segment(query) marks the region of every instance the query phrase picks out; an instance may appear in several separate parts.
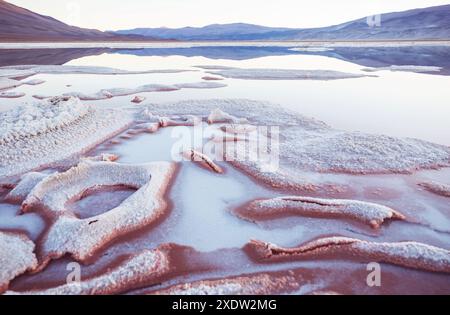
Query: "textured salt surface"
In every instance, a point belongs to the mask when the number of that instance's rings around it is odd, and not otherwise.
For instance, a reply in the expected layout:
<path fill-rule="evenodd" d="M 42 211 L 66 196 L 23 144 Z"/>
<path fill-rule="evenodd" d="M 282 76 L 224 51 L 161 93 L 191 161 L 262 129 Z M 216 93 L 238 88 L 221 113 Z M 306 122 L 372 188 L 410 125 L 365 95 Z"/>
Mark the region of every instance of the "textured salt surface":
<path fill-rule="evenodd" d="M 144 285 L 150 285 L 161 276 L 168 272 L 170 267 L 170 261 L 166 251 L 159 249 L 153 250 L 146 250 L 138 254 L 130 256 L 120 265 L 107 271 L 102 275 L 79 282 L 73 282 L 57 287 L 44 290 L 22 292 L 20 293 L 7 290 L 6 294 L 14 295 L 14 294 L 37 295 L 106 295 L 122 293 L 134 288 Z"/>
<path fill-rule="evenodd" d="M 370 72 L 382 71 L 385 70 L 405 72 L 415 72 L 419 73 L 424 72 L 439 72 L 443 69 L 441 67 L 431 66 L 426 66 L 404 65 L 391 65 L 393 66 L 386 67 L 370 68 L 366 68 L 362 69 L 363 71 Z"/>
<path fill-rule="evenodd" d="M 163 290 L 152 292 L 149 294 L 164 295 L 262 295 L 287 293 L 298 289 L 300 285 L 295 277 L 283 275 L 279 276 L 268 274 L 258 274 L 254 275 L 251 275 L 225 279 L 207 280 L 200 281 L 178 285 Z"/>
<path fill-rule="evenodd" d="M 367 77 L 367 75 L 355 74 L 329 70 L 297 70 L 275 69 L 251 69 L 232 68 L 228 69 L 224 69 L 215 71 L 208 71 L 207 73 L 214 75 L 219 75 L 224 77 L 236 79 L 259 80 L 334 80 Z"/>
<path fill-rule="evenodd" d="M 4 232 L 0 232 L 0 293 L 4 291 L 8 288 L 9 282 L 17 276 L 27 271 L 30 271 L 37 267 L 37 261 L 33 252 L 35 247 L 34 243 L 25 236 L 17 234 L 8 233 Z"/>
<path fill-rule="evenodd" d="M 51 259 L 56 259 L 69 252 L 76 260 L 85 261 L 95 254 L 98 249 L 113 239 L 150 224 L 154 222 L 163 215 L 167 207 L 164 196 L 175 170 L 175 164 L 167 162 L 158 162 L 139 165 L 128 165 L 109 162 L 97 162 L 87 160 L 63 173 L 56 173 L 45 178 L 35 186 L 22 204 L 23 212 L 35 209 L 53 222 L 44 238 L 40 253 L 41 267 L 45 266 Z M 138 190 L 118 206 L 105 213 L 85 219 L 79 219 L 70 211 L 65 206 L 67 202 L 77 199 L 90 189 L 103 186 L 120 186 L 136 188 Z"/>
<path fill-rule="evenodd" d="M 450 197 L 450 185 L 446 184 L 439 183 L 434 181 L 427 181 L 429 182 L 425 182 L 418 184 L 423 187 L 427 190 L 435 194 L 440 195 L 446 197 Z"/>
<path fill-rule="evenodd" d="M 281 197 L 270 199 L 253 201 L 249 205 L 238 211 L 238 215 L 245 218 L 253 220 L 268 218 L 279 215 L 290 214 L 304 216 L 330 217 L 349 218 L 369 225 L 374 228 L 379 228 L 385 220 L 392 219 L 406 219 L 402 214 L 388 207 L 377 204 L 353 200 L 327 199 L 293 196 Z"/>
<path fill-rule="evenodd" d="M 295 248 L 284 248 L 272 244 L 259 241 L 252 241 L 246 246 L 257 260 L 266 261 L 294 258 L 295 259 L 312 259 L 329 258 L 338 255 L 345 255 L 351 258 L 360 258 L 369 261 L 377 261 L 415 269 L 437 272 L 450 273 L 450 251 L 429 245 L 416 242 L 400 242 L 378 243 L 343 237 L 331 237 L 315 240 Z"/>
<path fill-rule="evenodd" d="M 78 154 L 86 151 L 124 129 L 133 121 L 132 117 L 125 112 L 118 110 L 97 109 L 83 104 L 76 98 L 55 98 L 35 104 L 26 104 L 9 111 L 0 114 L 0 177 L 18 175 L 34 169 L 71 158 Z"/>
<path fill-rule="evenodd" d="M 207 89 L 222 88 L 228 86 L 225 84 L 214 82 L 197 82 L 195 83 L 186 83 L 170 85 L 154 84 L 149 84 L 137 87 L 138 88 L 117 88 L 103 89 L 95 93 L 88 94 L 77 92 L 64 93 L 63 96 L 69 96 L 76 97 L 82 100 L 98 100 L 109 99 L 114 97 L 131 95 L 140 93 L 161 92 L 177 91 L 183 89 Z M 38 95 L 33 96 L 39 99 L 48 98 L 48 96 Z"/>
<path fill-rule="evenodd" d="M 193 100 L 174 103 L 152 104 L 147 107 L 147 112 L 162 116 L 169 116 L 174 114 L 185 115 L 190 114 L 205 117 L 209 114 L 212 122 L 223 121 L 224 114 L 232 121 L 241 123 L 248 120 L 253 125 L 280 126 L 279 168 L 271 172 L 266 172 L 262 170 L 263 165 L 257 161 L 243 160 L 234 160 L 233 164 L 247 173 L 273 187 L 290 188 L 303 190 L 310 185 L 310 181 L 305 180 L 305 171 L 328 172 L 335 172 L 359 174 L 411 173 L 418 170 L 450 166 L 450 147 L 439 145 L 416 139 L 406 139 L 355 132 L 347 132 L 334 129 L 322 122 L 282 108 L 270 103 L 246 100 L 226 99 L 212 99 L 210 100 Z M 235 151 L 246 150 L 247 146 L 245 142 L 237 142 L 229 154 L 234 155 Z"/>

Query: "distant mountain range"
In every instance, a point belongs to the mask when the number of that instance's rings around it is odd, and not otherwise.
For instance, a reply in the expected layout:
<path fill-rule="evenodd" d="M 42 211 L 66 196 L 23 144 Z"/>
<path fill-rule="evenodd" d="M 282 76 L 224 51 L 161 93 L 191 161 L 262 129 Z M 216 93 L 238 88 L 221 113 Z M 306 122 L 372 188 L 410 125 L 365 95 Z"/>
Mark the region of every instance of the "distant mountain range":
<path fill-rule="evenodd" d="M 23 41 L 27 42 L 34 41 L 108 41 L 131 40 L 143 40 L 142 36 L 130 35 L 121 35 L 109 32 L 102 32 L 98 30 L 88 29 L 70 26 L 51 17 L 41 15 L 20 7 L 11 4 L 5 1 L 0 0 L 0 41 L 4 42 L 15 41 Z M 144 39 L 149 41 L 149 38 Z"/>
<path fill-rule="evenodd" d="M 141 28 L 117 31 L 116 34 L 127 35 L 137 35 L 187 41 L 192 40 L 409 40 L 450 39 L 450 4 L 422 9 L 417 9 L 396 13 L 381 14 L 368 19 L 367 17 L 334 26 L 319 28 L 304 29 L 274 28 L 242 23 L 228 24 L 215 24 L 200 28 L 188 27 L 176 29 L 164 28 Z"/>
<path fill-rule="evenodd" d="M 150 41 L 159 40 L 202 41 L 213 40 L 217 41 L 250 40 L 392 40 L 450 40 L 450 5 L 439 6 L 422 9 L 417 9 L 396 13 L 383 14 L 371 19 L 364 18 L 334 26 L 308 29 L 276 28 L 241 23 L 227 24 L 216 24 L 198 28 L 194 27 L 188 27 L 176 29 L 164 28 L 141 28 L 111 32 L 104 32 L 97 30 L 80 28 L 68 25 L 48 16 L 44 16 L 0 0 L 0 42 L 63 41 Z"/>

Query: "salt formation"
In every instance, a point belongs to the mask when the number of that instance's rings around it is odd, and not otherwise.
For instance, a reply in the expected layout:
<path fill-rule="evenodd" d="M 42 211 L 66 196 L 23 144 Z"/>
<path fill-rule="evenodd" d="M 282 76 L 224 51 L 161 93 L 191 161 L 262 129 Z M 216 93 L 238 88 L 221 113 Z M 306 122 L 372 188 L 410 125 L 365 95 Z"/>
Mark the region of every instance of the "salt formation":
<path fill-rule="evenodd" d="M 356 78 L 367 77 L 367 75 L 347 73 L 330 70 L 304 70 L 282 69 L 251 69 L 232 68 L 226 69 L 206 72 L 213 75 L 219 75 L 228 78 L 254 80 L 332 80 Z"/>
<path fill-rule="evenodd" d="M 36 172 L 30 172 L 23 175 L 17 185 L 6 195 L 5 200 L 11 202 L 18 202 L 22 203 L 36 185 L 51 174 Z M 84 158 L 81 160 L 96 161 L 108 161 L 112 162 L 117 160 L 118 156 L 111 154 L 100 154 L 102 155 L 91 157 Z"/>
<path fill-rule="evenodd" d="M 233 134 L 248 134 L 257 130 L 257 126 L 246 124 L 227 124 L 225 125 L 224 125 L 220 128 L 223 132 Z"/>
<path fill-rule="evenodd" d="M 128 127 L 133 121 L 133 117 L 126 112 L 119 110 L 99 109 L 83 104 L 76 98 L 66 97 L 68 98 L 54 98 L 34 104 L 26 104 L 0 114 L 0 178 L 22 174 L 33 169 L 72 159 L 78 155 L 92 148 Z"/>
<path fill-rule="evenodd" d="M 184 101 L 173 103 L 151 104 L 148 108 L 144 108 L 143 113 L 151 111 L 153 115 L 166 116 L 175 113 L 182 115 L 195 115 L 203 117 L 214 110 L 211 122 L 217 122 L 216 117 L 222 118 L 222 114 L 217 109 L 232 116 L 230 120 L 236 123 L 247 121 L 254 125 L 275 126 L 280 126 L 279 168 L 270 172 L 263 172 L 260 161 L 236 160 L 230 163 L 257 179 L 272 187 L 299 191 L 315 189 L 309 180 L 305 180 L 305 172 L 337 172 L 359 174 L 411 173 L 418 170 L 450 166 L 450 147 L 410 138 L 405 139 L 357 132 L 348 132 L 334 129 L 322 122 L 299 114 L 276 105 L 269 103 L 240 99 L 209 99 Z M 246 144 L 240 140 L 235 146 L 234 150 L 246 150 Z"/>
<path fill-rule="evenodd" d="M 76 97 L 82 100 L 98 100 L 109 99 L 114 97 L 131 95 L 141 93 L 162 92 L 166 92 L 175 91 L 183 89 L 210 89 L 226 87 L 226 85 L 221 83 L 211 82 L 200 82 L 198 83 L 187 83 L 170 85 L 156 84 L 149 84 L 137 87 L 138 88 L 115 88 L 103 89 L 95 93 L 88 94 L 77 92 L 64 93 L 63 96 L 69 96 Z"/>
<path fill-rule="evenodd" d="M 217 108 L 210 113 L 207 119 L 208 124 L 223 123 L 233 123 L 237 124 L 246 123 L 248 122 L 248 120 L 244 118 L 238 118 L 227 113 Z"/>
<path fill-rule="evenodd" d="M 0 98 L 19 98 L 25 96 L 26 94 L 22 92 L 0 92 Z"/>
<path fill-rule="evenodd" d="M 143 102 L 146 98 L 141 96 L 136 96 L 130 101 L 136 104 L 139 104 Z"/>
<path fill-rule="evenodd" d="M 14 88 L 22 85 L 22 82 L 13 79 L 5 78 L 0 77 L 0 90 L 2 90 Z"/>
<path fill-rule="evenodd" d="M 427 181 L 429 182 L 425 182 L 418 184 L 423 187 L 427 190 L 438 195 L 440 195 L 446 197 L 450 197 L 450 185 L 440 183 L 433 181 Z"/>
<path fill-rule="evenodd" d="M 373 228 L 379 228 L 385 220 L 392 219 L 404 220 L 405 216 L 398 212 L 388 207 L 377 204 L 353 200 L 324 199 L 296 196 L 290 196 L 261 200 L 256 200 L 250 203 L 242 209 L 237 211 L 239 216 L 252 220 L 260 220 L 281 215 L 293 215 L 319 217 L 340 218 L 346 218 L 358 221 L 371 226 Z"/>
<path fill-rule="evenodd" d="M 22 204 L 22 211 L 27 212 L 34 209 L 48 218 L 53 222 L 43 239 L 40 251 L 41 267 L 45 266 L 51 259 L 55 259 L 69 253 L 76 259 L 80 261 L 85 261 L 92 257 L 96 251 L 110 241 L 154 222 L 163 215 L 167 207 L 164 196 L 176 168 L 175 164 L 167 162 L 158 162 L 139 165 L 128 165 L 109 162 L 97 162 L 85 160 L 78 165 L 63 173 L 56 173 L 45 178 L 34 187 Z M 117 207 L 97 216 L 85 219 L 79 219 L 70 211 L 65 208 L 67 203 L 77 199 L 89 190 L 98 188 L 104 186 L 124 186 L 139 189 Z"/>
<path fill-rule="evenodd" d="M 185 152 L 183 152 L 183 156 L 190 160 L 190 161 L 197 162 L 201 165 L 207 169 L 209 169 L 216 173 L 221 174 L 224 172 L 222 168 L 218 165 L 210 158 L 204 154 L 194 150 L 192 149 Z"/>
<path fill-rule="evenodd" d="M 202 77 L 203 80 L 208 81 L 217 81 L 224 80 L 223 78 L 210 76 L 206 76 Z"/>
<path fill-rule="evenodd" d="M 181 70 L 173 69 L 175 70 L 167 69 L 155 70 L 133 71 L 110 68 L 106 67 L 90 66 L 53 65 L 19 65 L 17 66 L 8 66 L 0 68 L 0 76 L 13 77 L 23 77 L 38 74 L 85 74 L 108 75 L 118 75 L 141 74 L 157 74 L 161 73 L 165 74 L 185 72 L 191 71 L 193 70 Z"/>
<path fill-rule="evenodd" d="M 285 259 L 332 259 L 338 255 L 340 259 L 346 257 L 350 258 L 361 259 L 369 262 L 374 261 L 387 263 L 420 270 L 435 272 L 450 273 L 450 251 L 429 245 L 416 242 L 403 242 L 379 243 L 366 241 L 344 237 L 328 237 L 315 240 L 295 248 L 285 248 L 269 243 L 254 240 L 247 244 L 247 248 L 255 258 L 259 261 L 267 262 Z"/>
<path fill-rule="evenodd" d="M 431 66 L 426 66 L 404 65 L 393 65 L 391 66 L 386 67 L 370 68 L 366 68 L 362 69 L 363 71 L 370 72 L 374 72 L 378 71 L 389 70 L 395 72 L 399 71 L 406 72 L 419 72 L 417 73 L 426 72 L 438 72 L 442 70 L 442 68 L 441 67 Z"/>
<path fill-rule="evenodd" d="M 19 275 L 23 274 L 24 272 L 34 270 L 37 266 L 37 260 L 34 253 L 33 253 L 35 246 L 33 242 L 23 235 L 4 232 L 0 232 L 0 294 L 8 288 L 9 282 Z"/>
<path fill-rule="evenodd" d="M 170 259 L 166 250 L 159 248 L 153 250 L 145 250 L 138 254 L 131 255 L 122 263 L 117 267 L 108 270 L 100 276 L 84 280 L 80 282 L 72 282 L 53 288 L 33 291 L 19 292 L 7 291 L 6 294 L 13 295 L 19 294 L 32 295 L 105 295 L 120 294 L 143 285 L 150 285 L 160 277 L 167 273 L 170 268 Z"/>
<path fill-rule="evenodd" d="M 149 294 L 164 295 L 261 295 L 286 293 L 297 290 L 300 286 L 300 285 L 295 277 L 286 275 L 278 276 L 265 273 L 224 279 L 208 280 L 204 280 L 191 283 L 182 284 L 173 286 L 167 289 L 151 292 Z"/>
<path fill-rule="evenodd" d="M 38 85 L 42 84 L 46 82 L 45 80 L 37 79 L 32 79 L 30 80 L 24 81 L 23 84 L 30 85 Z"/>
<path fill-rule="evenodd" d="M 49 176 L 49 174 L 42 173 L 38 172 L 29 172 L 22 176 L 20 181 L 13 190 L 11 190 L 5 198 L 6 201 L 13 202 L 23 202 L 23 201 L 37 184 L 45 178 Z"/>

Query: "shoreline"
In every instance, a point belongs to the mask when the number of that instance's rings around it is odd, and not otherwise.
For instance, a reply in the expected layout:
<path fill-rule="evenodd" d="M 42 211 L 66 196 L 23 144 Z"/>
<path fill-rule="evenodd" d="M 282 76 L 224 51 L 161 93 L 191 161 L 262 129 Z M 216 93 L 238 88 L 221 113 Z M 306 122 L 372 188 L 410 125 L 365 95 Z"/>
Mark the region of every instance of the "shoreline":
<path fill-rule="evenodd" d="M 85 42 L 37 42 L 0 42 L 0 49 L 41 49 L 45 48 L 49 49 L 60 48 L 130 48 L 134 49 L 157 48 L 182 48 L 205 47 L 298 47 L 353 47 L 357 48 L 372 47 L 408 47 L 412 46 L 417 47 L 450 46 L 450 39 L 448 40 L 354 40 L 356 41 L 348 40 L 324 41 L 319 40 L 291 41 L 162 41 L 137 41 Z"/>

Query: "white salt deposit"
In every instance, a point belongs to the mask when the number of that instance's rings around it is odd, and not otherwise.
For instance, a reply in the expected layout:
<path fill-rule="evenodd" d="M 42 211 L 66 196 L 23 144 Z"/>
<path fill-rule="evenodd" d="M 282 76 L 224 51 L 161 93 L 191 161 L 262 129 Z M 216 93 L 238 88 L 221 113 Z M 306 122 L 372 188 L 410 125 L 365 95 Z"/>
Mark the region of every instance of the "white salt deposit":
<path fill-rule="evenodd" d="M 284 212 L 291 212 L 301 216 L 309 216 L 340 217 L 353 219 L 369 225 L 374 228 L 379 228 L 385 220 L 392 219 L 405 219 L 404 215 L 388 207 L 382 205 L 354 200 L 330 199 L 326 199 L 296 196 L 290 196 L 288 197 L 281 197 L 270 199 L 253 201 L 246 209 L 242 210 L 239 214 L 257 220 L 258 216 L 282 214 Z"/>
<path fill-rule="evenodd" d="M 23 274 L 24 272 L 34 270 L 37 266 L 37 260 L 34 253 L 35 246 L 33 242 L 23 235 L 4 232 L 0 232 L 0 293 L 4 291 L 8 288 L 9 282 L 19 275 Z"/>
<path fill-rule="evenodd" d="M 330 70 L 304 70 L 282 69 L 250 69 L 233 68 L 227 69 L 213 71 L 206 72 L 213 75 L 219 75 L 228 78 L 254 80 L 332 80 L 356 78 L 367 77 L 367 75 L 348 73 Z"/>
<path fill-rule="evenodd" d="M 175 164 L 167 162 L 158 162 L 139 165 L 128 165 L 109 162 L 97 162 L 89 160 L 83 160 L 78 166 L 74 167 L 63 173 L 56 173 L 45 178 L 35 186 L 22 204 L 23 211 L 27 211 L 35 206 L 41 206 L 44 215 L 54 219 L 52 224 L 43 240 L 42 249 L 42 267 L 51 259 L 59 258 L 69 252 L 76 260 L 84 261 L 92 256 L 98 249 L 111 240 L 154 222 L 162 215 L 166 209 L 164 194 L 175 171 Z M 139 189 L 118 206 L 105 213 L 87 219 L 78 219 L 71 211 L 67 210 L 66 203 L 77 198 L 90 189 L 94 189 L 103 186 L 124 186 Z"/>
<path fill-rule="evenodd" d="M 21 294 L 30 295 L 96 295 L 117 294 L 122 293 L 135 287 L 142 285 L 151 285 L 154 280 L 168 272 L 170 264 L 169 258 L 165 252 L 156 248 L 155 250 L 146 250 L 140 253 L 130 257 L 117 267 L 110 269 L 103 274 L 99 276 L 78 282 L 72 282 L 53 288 L 41 290 L 21 292 L 7 291 L 6 294 L 13 295 Z"/>
<path fill-rule="evenodd" d="M 384 70 L 396 72 L 398 71 L 401 72 L 415 72 L 419 73 L 424 72 L 439 72 L 443 69 L 441 67 L 431 66 L 426 66 L 406 65 L 394 65 L 386 67 L 371 68 L 367 68 L 361 69 L 364 71 L 369 72 L 386 71 Z"/>
<path fill-rule="evenodd" d="M 70 159 L 102 142 L 130 125 L 133 119 L 129 114 L 120 110 L 98 109 L 81 103 L 77 98 L 55 98 L 34 104 L 26 104 L 0 114 L 0 178 L 18 175 L 37 168 Z"/>

